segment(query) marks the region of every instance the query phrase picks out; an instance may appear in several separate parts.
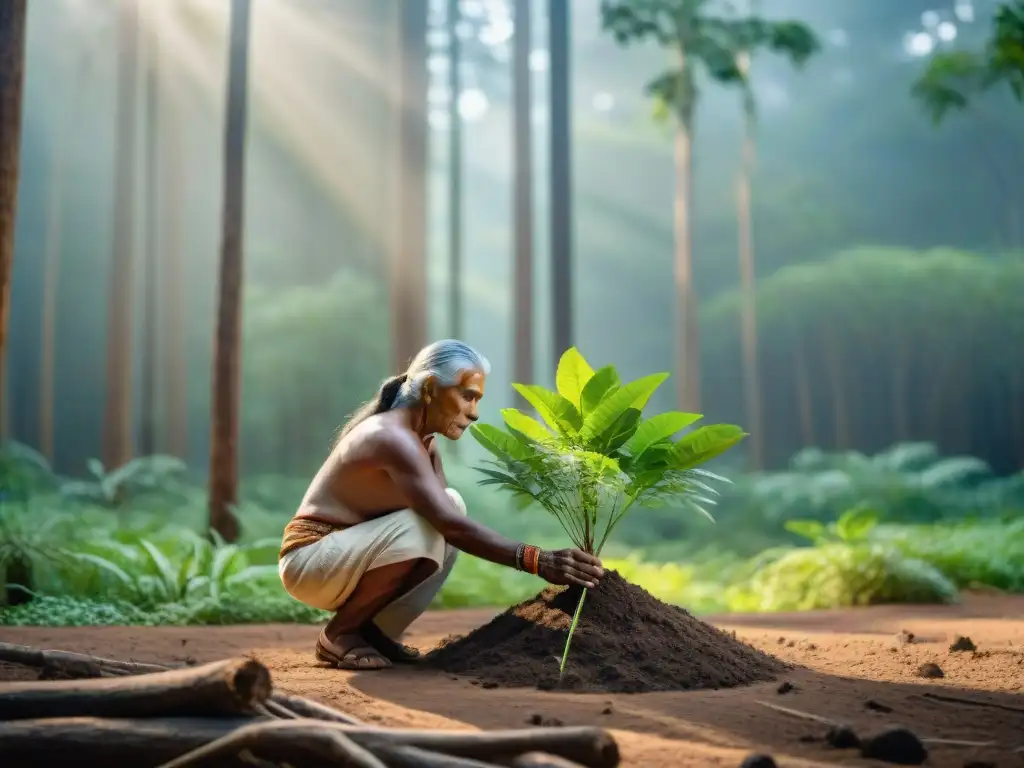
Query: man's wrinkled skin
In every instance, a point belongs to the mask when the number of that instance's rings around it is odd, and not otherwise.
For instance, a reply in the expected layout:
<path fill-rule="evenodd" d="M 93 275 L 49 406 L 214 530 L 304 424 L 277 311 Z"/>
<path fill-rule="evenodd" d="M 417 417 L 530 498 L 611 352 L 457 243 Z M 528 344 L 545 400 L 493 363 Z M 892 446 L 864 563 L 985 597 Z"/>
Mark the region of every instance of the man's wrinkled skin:
<path fill-rule="evenodd" d="M 486 375 L 478 370 L 465 371 L 453 387 L 438 386 L 432 378 L 423 383 L 421 406 L 400 408 L 368 417 L 340 440 L 314 479 L 297 513 L 352 523 L 352 513 L 365 520 L 408 508 L 423 516 L 450 544 L 465 553 L 514 568 L 518 543 L 504 537 L 459 512 L 447 494 L 444 472 L 436 441 L 436 434 L 457 441 L 478 418 L 478 405 L 485 393 Z M 432 560 L 418 559 L 367 570 L 353 592 L 325 628 L 318 643 L 318 656 L 341 666 L 356 669 L 381 669 L 397 662 L 415 661 L 419 654 L 385 636 L 371 620 L 381 609 L 431 575 L 438 568 Z M 539 575 L 552 584 L 594 587 L 604 574 L 599 558 L 575 549 L 541 552 Z"/>

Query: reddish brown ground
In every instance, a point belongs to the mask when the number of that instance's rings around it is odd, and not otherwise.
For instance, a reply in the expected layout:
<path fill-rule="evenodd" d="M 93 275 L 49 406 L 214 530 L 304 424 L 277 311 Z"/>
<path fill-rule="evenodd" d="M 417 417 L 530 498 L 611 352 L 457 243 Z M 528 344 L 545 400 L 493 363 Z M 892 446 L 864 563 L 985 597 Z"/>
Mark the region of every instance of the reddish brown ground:
<path fill-rule="evenodd" d="M 621 745 L 625 765 L 646 767 L 736 765 L 751 751 L 772 753 L 780 766 L 869 765 L 852 752 L 831 750 L 819 742 L 802 742 L 800 737 L 821 735 L 825 726 L 759 705 L 762 701 L 845 722 L 864 733 L 888 724 L 906 725 L 922 737 L 997 743 L 992 748 L 930 743 L 929 765 L 960 768 L 975 760 L 1008 767 L 1024 765 L 1024 726 L 1024 608 L 1023 598 L 974 596 L 955 608 L 889 607 L 819 613 L 716 617 L 712 623 L 801 668 L 783 675 L 796 689 L 781 696 L 774 682 L 731 690 L 620 695 L 555 693 L 520 689 L 489 689 L 444 674 L 396 668 L 384 672 L 352 673 L 318 668 L 310 654 L 318 628 L 279 625 L 217 628 L 101 628 L 79 629 L 0 628 L 2 641 L 145 661 L 212 660 L 238 654 L 253 654 L 269 665 L 280 688 L 320 699 L 375 722 L 398 726 L 503 728 L 523 726 L 535 714 L 574 725 L 595 724 L 612 730 Z M 429 613 L 414 626 L 410 641 L 429 647 L 449 633 L 468 631 L 492 618 L 493 612 L 459 611 Z M 1005 705 L 1019 711 L 944 702 L 921 696 L 927 692 Z M 947 647 L 956 634 L 970 635 L 978 647 L 977 653 L 950 653 Z M 923 680 L 914 673 L 923 662 L 936 662 L 946 674 L 941 680 Z M 25 670 L 0 666 L 0 680 L 26 676 Z M 870 699 L 894 710 L 882 714 L 865 706 Z M 901 629 L 917 636 L 911 645 L 898 642 Z"/>

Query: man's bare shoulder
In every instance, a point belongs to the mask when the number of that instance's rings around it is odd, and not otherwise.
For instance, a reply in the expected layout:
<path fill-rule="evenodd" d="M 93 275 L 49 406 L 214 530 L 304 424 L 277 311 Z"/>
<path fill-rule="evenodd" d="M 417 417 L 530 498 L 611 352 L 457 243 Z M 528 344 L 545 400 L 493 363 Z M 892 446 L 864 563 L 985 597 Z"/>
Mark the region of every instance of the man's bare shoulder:
<path fill-rule="evenodd" d="M 342 443 L 348 443 L 347 449 L 356 451 L 363 456 L 372 456 L 378 459 L 396 459 L 401 462 L 407 462 L 418 452 L 422 451 L 422 447 L 415 433 L 407 427 L 389 418 L 384 414 L 376 414 L 355 427 Z"/>

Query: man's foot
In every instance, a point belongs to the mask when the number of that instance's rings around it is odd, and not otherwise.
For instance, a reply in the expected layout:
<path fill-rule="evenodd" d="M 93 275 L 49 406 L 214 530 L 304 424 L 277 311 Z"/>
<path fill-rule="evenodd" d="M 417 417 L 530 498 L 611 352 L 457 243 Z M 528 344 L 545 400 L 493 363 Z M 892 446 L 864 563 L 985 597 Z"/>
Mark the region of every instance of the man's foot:
<path fill-rule="evenodd" d="M 353 670 L 372 670 L 383 669 L 391 666 L 391 662 L 372 646 L 359 634 L 351 634 L 341 635 L 333 641 L 328 640 L 322 632 L 316 643 L 315 655 L 318 660 L 340 669 Z"/>
<path fill-rule="evenodd" d="M 360 633 L 367 643 L 390 661 L 398 663 L 416 663 L 422 658 L 419 650 L 402 644 L 387 636 L 371 619 L 360 627 Z"/>

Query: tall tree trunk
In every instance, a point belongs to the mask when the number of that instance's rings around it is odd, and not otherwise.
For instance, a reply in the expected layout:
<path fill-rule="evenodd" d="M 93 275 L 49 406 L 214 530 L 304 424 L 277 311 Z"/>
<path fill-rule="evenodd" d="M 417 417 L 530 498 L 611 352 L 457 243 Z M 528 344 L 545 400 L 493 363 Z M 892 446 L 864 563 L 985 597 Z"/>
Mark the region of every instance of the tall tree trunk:
<path fill-rule="evenodd" d="M 514 208 L 513 212 L 514 254 L 514 374 L 516 381 L 530 383 L 534 378 L 533 311 L 533 167 L 531 107 L 532 103 L 531 74 L 529 61 L 532 44 L 531 0 L 514 0 L 513 75 L 514 99 L 513 122 Z M 525 402 L 520 396 L 518 405 L 525 407 Z"/>
<path fill-rule="evenodd" d="M 754 117 L 748 113 L 746 117 L 746 134 L 743 142 L 737 194 L 739 237 L 739 267 L 742 299 L 741 322 L 742 326 L 743 374 L 746 414 L 750 436 L 751 465 L 754 470 L 761 470 L 764 466 L 764 439 L 762 418 L 758 350 L 756 280 L 752 226 L 752 177 L 755 159 Z"/>
<path fill-rule="evenodd" d="M 113 253 L 109 278 L 107 352 L 106 370 L 107 376 L 103 460 L 109 470 L 125 464 L 133 455 L 132 422 L 132 381 L 134 246 L 134 202 L 138 24 L 138 0 L 120 0 L 118 7 L 118 95 L 116 121 L 115 184 Z"/>
<path fill-rule="evenodd" d="M 55 355 L 56 317 L 62 241 L 62 208 L 68 139 L 62 131 L 58 137 L 54 156 L 50 182 L 45 251 L 43 298 L 41 312 L 41 360 L 39 403 L 39 442 L 40 450 L 52 464 L 54 460 Z"/>
<path fill-rule="evenodd" d="M 692 255 L 692 220 L 691 216 L 693 183 L 692 154 L 692 118 L 680 122 L 675 132 L 674 150 L 676 183 L 674 207 L 674 274 L 677 320 L 677 379 L 676 384 L 678 405 L 681 410 L 692 412 L 700 412 L 700 358 L 697 301 L 693 278 Z"/>
<path fill-rule="evenodd" d="M 427 130 L 427 4 L 421 0 L 403 0 L 401 10 L 400 87 L 399 217 L 400 234 L 397 253 L 393 254 L 391 280 L 392 290 L 393 366 L 396 371 L 404 370 L 420 349 L 426 345 L 428 336 L 427 285 L 427 167 L 428 163 Z"/>
<path fill-rule="evenodd" d="M 10 407 L 7 399 L 6 366 L 7 333 L 10 313 L 10 304 L 20 163 L 20 149 L 25 49 L 26 0 L 6 0 L 0 4 L 0 403 L 2 408 L 0 432 L 4 438 L 10 435 Z"/>
<path fill-rule="evenodd" d="M 460 0 L 448 0 L 446 23 L 449 46 L 449 68 L 448 72 L 449 102 L 449 165 L 448 188 L 449 220 L 449 278 L 448 283 L 449 295 L 450 331 L 452 338 L 461 339 L 463 331 L 462 257 L 463 241 L 463 190 L 462 121 L 459 109 L 459 100 L 462 92 L 461 77 L 461 42 L 458 37 L 457 30 L 460 19 Z"/>
<path fill-rule="evenodd" d="M 840 451 L 851 448 L 846 381 L 843 368 L 843 361 L 837 351 L 838 347 L 834 339 L 827 335 L 823 338 L 822 349 L 824 358 L 826 374 L 829 382 L 834 427 L 833 448 Z"/>
<path fill-rule="evenodd" d="M 153 455 L 156 451 L 155 436 L 157 419 L 156 372 L 159 357 L 158 344 L 158 301 L 157 286 L 159 263 L 159 194 L 158 161 L 159 149 L 158 138 L 159 102 L 160 96 L 158 72 L 159 42 L 159 26 L 154 23 L 149 36 L 149 47 L 146 58 L 145 147 L 145 230 L 146 236 L 144 286 L 142 372 L 140 399 L 141 412 L 139 442 L 142 455 Z"/>
<path fill-rule="evenodd" d="M 571 58 L 570 17 L 570 3 L 566 0 L 548 0 L 550 77 L 549 98 L 550 146 L 550 188 L 549 199 L 550 221 L 550 256 L 552 267 L 553 371 L 564 351 L 574 345 L 573 262 L 572 142 L 570 62 Z"/>
<path fill-rule="evenodd" d="M 224 149 L 223 204 L 217 327 L 215 339 L 211 422 L 211 449 L 209 471 L 209 526 L 227 541 L 235 541 L 239 533 L 238 522 L 231 508 L 238 498 L 238 444 L 240 385 L 245 167 L 248 63 L 251 0 L 232 0 L 231 8 L 229 64 Z"/>
<path fill-rule="evenodd" d="M 164 193 L 161 197 L 165 230 L 160 262 L 163 291 L 161 325 L 164 391 L 164 452 L 186 460 L 188 454 L 188 396 L 189 386 L 187 368 L 188 333 L 185 308 L 185 279 L 183 237 L 185 225 L 184 206 L 186 198 L 183 145 L 186 122 L 180 115 L 181 104 L 167 100 L 161 115 L 165 128 L 160 138 L 165 148 L 165 176 Z"/>

